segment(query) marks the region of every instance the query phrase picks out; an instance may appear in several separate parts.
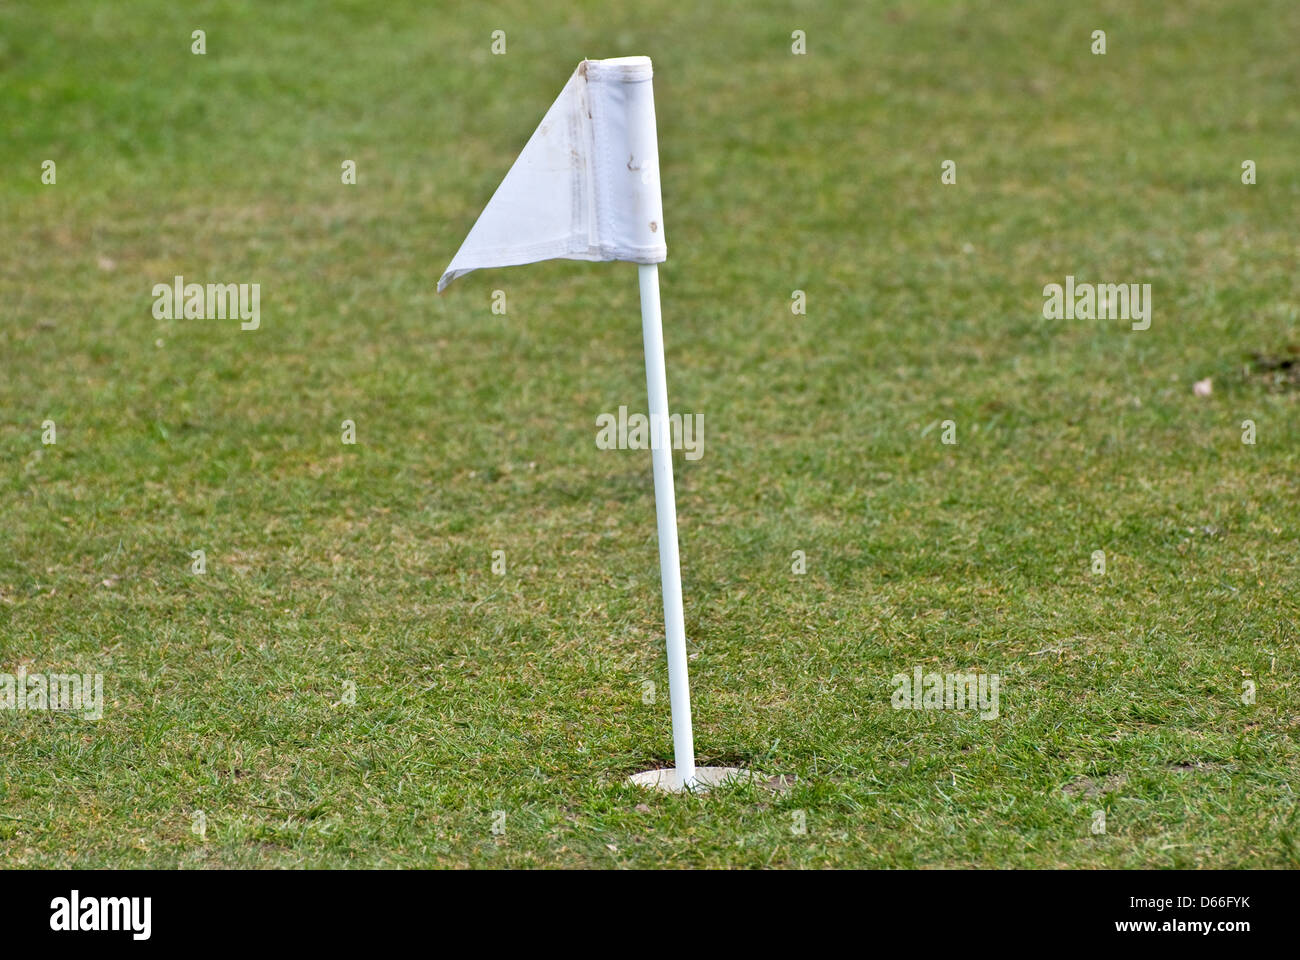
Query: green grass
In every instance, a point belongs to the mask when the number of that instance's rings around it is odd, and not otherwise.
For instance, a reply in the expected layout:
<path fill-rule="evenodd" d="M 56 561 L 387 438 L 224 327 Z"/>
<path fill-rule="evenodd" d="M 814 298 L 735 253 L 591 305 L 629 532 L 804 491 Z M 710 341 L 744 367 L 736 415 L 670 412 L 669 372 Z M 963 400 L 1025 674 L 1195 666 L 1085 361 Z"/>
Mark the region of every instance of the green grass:
<path fill-rule="evenodd" d="M 506 3 L 441 11 L 426 3 L 210 3 L 194 11 L 148 2 L 12 4 L 0 10 L 0 671 L 103 673 L 104 719 L 0 711 L 0 862 L 7 866 L 262 866 L 1279 867 L 1300 865 L 1297 633 L 1300 395 L 1253 372 L 1245 358 L 1300 342 L 1296 280 L 1300 202 L 1300 7 L 1288 0 L 1167 3 L 678 4 Z M 791 790 L 741 787 L 706 798 L 642 795 L 622 778 L 671 758 L 649 454 L 595 448 L 597 414 L 646 404 L 634 267 L 557 262 L 470 275 L 438 297 L 436 279 L 578 59 L 639 53 L 654 57 L 669 260 L 661 268 L 672 407 L 706 417 L 702 460 L 675 459 L 698 757 L 798 777 Z M 260 282 L 262 329 L 244 334 L 233 321 L 154 320 L 150 288 L 178 273 L 198 282 Z M 1000 674 L 1002 715 L 890 709 L 891 676 L 913 668 Z M 1043 284 L 1080 281 L 1153 284 L 1153 325 L 1041 319 Z M 807 31 L 808 55 L 790 55 L 791 30 Z M 207 56 L 188 52 L 193 29 L 207 30 Z M 1093 29 L 1107 30 L 1108 54 L 1088 53 Z M 508 54 L 489 55 L 492 30 L 507 31 Z M 342 160 L 357 160 L 358 185 L 340 184 Z M 1242 160 L 1258 162 L 1258 185 L 1240 184 Z M 957 161 L 958 184 L 940 185 L 942 160 Z M 791 315 L 792 290 L 807 291 L 808 315 Z M 40 184 L 42 160 L 57 161 L 57 185 Z M 58 444 L 41 445 L 43 420 L 57 421 Z M 340 443 L 342 420 L 357 422 L 358 444 Z M 207 575 L 190 574 L 194 549 L 207 551 Z M 958 444 L 939 442 L 944 419 L 957 422 Z M 791 574 L 792 551 L 807 552 L 807 575 Z M 490 312 L 493 289 L 508 295 L 506 316 Z"/>

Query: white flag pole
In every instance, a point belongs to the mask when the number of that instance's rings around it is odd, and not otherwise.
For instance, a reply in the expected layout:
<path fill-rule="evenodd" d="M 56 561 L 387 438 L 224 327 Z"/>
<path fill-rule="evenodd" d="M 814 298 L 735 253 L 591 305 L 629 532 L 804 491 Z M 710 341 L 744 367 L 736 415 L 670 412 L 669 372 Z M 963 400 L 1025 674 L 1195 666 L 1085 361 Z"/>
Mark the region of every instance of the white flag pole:
<path fill-rule="evenodd" d="M 695 791 L 754 778 L 755 772 L 729 767 L 695 767 L 672 465 L 672 450 L 657 267 L 666 257 L 651 62 L 646 56 L 581 61 L 437 283 L 440 292 L 457 277 L 476 269 L 507 266 L 557 258 L 638 263 L 652 447 L 652 454 L 675 761 L 675 768 L 643 771 L 628 778 L 635 784 L 672 792 Z"/>
<path fill-rule="evenodd" d="M 673 476 L 671 428 L 669 414 L 657 264 L 638 265 L 644 343 L 661 577 L 666 638 L 675 762 L 675 779 L 678 789 L 689 789 L 697 785 L 694 755 Z"/>

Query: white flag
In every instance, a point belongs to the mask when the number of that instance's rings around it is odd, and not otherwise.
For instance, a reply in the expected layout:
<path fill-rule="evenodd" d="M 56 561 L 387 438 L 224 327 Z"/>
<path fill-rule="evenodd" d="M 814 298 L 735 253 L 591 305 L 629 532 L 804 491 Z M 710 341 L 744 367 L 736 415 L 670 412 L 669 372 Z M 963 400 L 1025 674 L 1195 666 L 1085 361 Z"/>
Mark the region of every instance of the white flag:
<path fill-rule="evenodd" d="M 489 202 L 438 283 L 440 292 L 455 278 L 476 269 L 514 265 L 559 258 L 593 261 L 621 260 L 649 264 L 666 260 L 651 64 L 648 56 L 581 61 Z"/>

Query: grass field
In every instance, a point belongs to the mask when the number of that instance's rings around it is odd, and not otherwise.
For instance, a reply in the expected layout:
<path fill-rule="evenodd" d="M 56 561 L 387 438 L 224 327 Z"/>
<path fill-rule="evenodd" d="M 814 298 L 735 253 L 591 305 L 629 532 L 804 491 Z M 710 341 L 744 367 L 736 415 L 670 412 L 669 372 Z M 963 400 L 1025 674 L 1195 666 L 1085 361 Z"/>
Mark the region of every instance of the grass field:
<path fill-rule="evenodd" d="M 1289 867 L 1300 865 L 1298 615 L 1300 470 L 1297 380 L 1251 356 L 1285 357 L 1299 340 L 1300 6 L 1287 0 L 1067 4 L 1018 2 L 639 4 L 617 16 L 604 4 L 212 3 L 195 10 L 147 0 L 123 5 L 57 2 L 0 6 L 0 671 L 102 673 L 104 717 L 0 710 L 0 866 Z M 623 778 L 672 759 L 649 453 L 596 449 L 596 415 L 646 405 L 635 266 L 558 262 L 470 275 L 437 296 L 436 279 L 578 60 L 634 54 L 654 57 L 668 260 L 660 269 L 672 407 L 704 416 L 704 457 L 675 462 L 698 758 L 795 778 L 791 787 L 742 786 L 705 798 L 642 794 Z M 244 333 L 236 320 L 155 320 L 151 288 L 180 274 L 192 282 L 259 282 L 262 328 Z M 891 709 L 892 676 L 914 669 L 998 674 L 1001 715 Z M 1043 319 L 1044 284 L 1152 283 L 1152 322 Z M 1107 54 L 1089 53 L 1094 29 L 1107 31 Z M 206 55 L 190 53 L 192 30 L 206 30 Z"/>

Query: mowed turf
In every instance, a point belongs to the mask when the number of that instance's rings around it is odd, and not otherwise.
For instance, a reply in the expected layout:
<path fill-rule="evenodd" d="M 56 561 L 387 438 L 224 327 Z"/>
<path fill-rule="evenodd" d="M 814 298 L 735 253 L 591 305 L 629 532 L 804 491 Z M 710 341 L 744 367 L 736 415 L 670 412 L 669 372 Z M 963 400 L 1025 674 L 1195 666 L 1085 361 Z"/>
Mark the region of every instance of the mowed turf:
<path fill-rule="evenodd" d="M 1293 867 L 1300 863 L 1297 637 L 1300 498 L 1296 379 L 1250 354 L 1284 358 L 1300 338 L 1295 280 L 1300 249 L 1300 7 L 1288 0 L 1121 3 L 638 4 L 616 14 L 607 4 L 213 3 L 196 12 L 150 0 L 124 5 L 56 2 L 0 8 L 0 671 L 102 673 L 104 718 L 0 710 L 0 858 L 6 866 Z M 646 406 L 635 267 L 557 262 L 468 275 L 438 297 L 436 279 L 579 59 L 636 54 L 654 58 L 668 258 L 661 271 L 671 406 L 704 417 L 704 457 L 675 460 L 698 759 L 793 777 L 793 787 L 742 786 L 707 797 L 650 795 L 623 783 L 628 773 L 672 762 L 649 452 L 596 448 L 596 416 Z M 261 284 L 261 329 L 221 320 L 155 320 L 151 288 L 180 274 L 188 281 Z M 892 709 L 893 676 L 915 669 L 1000 676 L 1000 715 Z M 1153 322 L 1042 319 L 1044 284 L 1151 283 Z M 206 55 L 190 53 L 192 30 L 206 30 Z M 357 185 L 340 183 L 342 161 L 356 161 Z"/>

